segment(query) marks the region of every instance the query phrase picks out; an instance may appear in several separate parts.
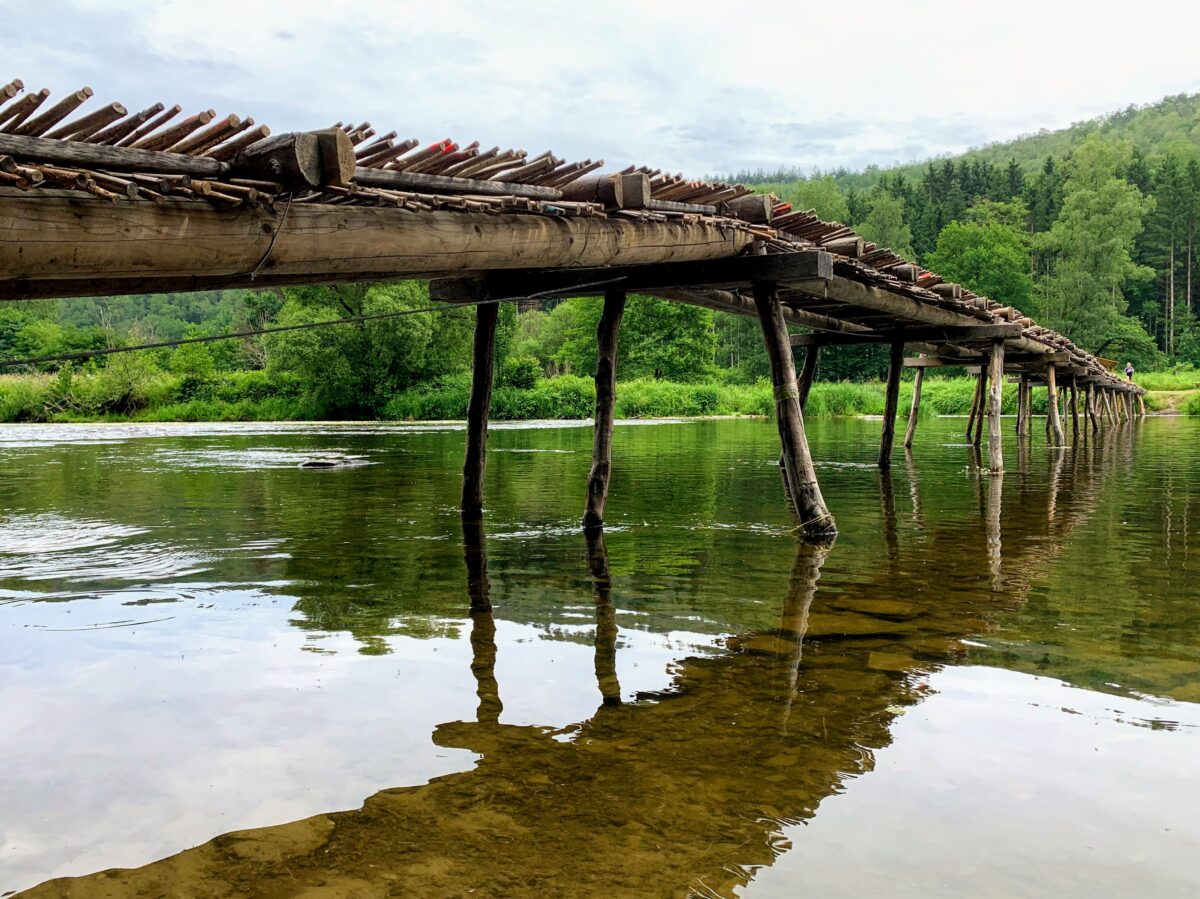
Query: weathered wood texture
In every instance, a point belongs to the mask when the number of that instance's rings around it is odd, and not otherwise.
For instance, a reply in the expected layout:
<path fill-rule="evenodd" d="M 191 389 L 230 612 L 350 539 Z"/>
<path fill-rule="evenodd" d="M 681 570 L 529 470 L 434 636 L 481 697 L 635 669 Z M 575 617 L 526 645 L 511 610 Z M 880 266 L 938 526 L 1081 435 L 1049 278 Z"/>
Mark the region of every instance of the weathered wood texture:
<path fill-rule="evenodd" d="M 462 491 L 461 510 L 464 518 L 477 518 L 482 515 L 488 422 L 493 385 L 495 336 L 498 318 L 498 304 L 490 303 L 477 306 L 473 346 L 473 370 L 467 417 L 467 438 Z"/>
<path fill-rule="evenodd" d="M 1071 411 L 1072 421 L 1072 440 L 1078 440 L 1080 433 L 1080 418 L 1078 398 L 1078 386 L 1076 378 L 1072 377 L 1069 387 L 1069 406 Z"/>
<path fill-rule="evenodd" d="M 904 344 L 900 342 L 891 344 L 889 356 L 889 366 L 885 391 L 885 398 L 878 464 L 881 469 L 890 468 L 896 420 L 898 409 L 899 383 L 903 365 Z"/>
<path fill-rule="evenodd" d="M 533 293 L 572 296 L 602 295 L 615 286 L 627 291 L 649 291 L 695 286 L 705 289 L 725 287 L 749 287 L 756 282 L 783 284 L 832 278 L 832 257 L 823 251 L 810 250 L 786 254 L 745 256 L 734 258 L 669 261 L 662 264 L 610 265 L 603 268 L 547 268 L 494 271 L 478 276 L 434 280 L 430 287 L 431 299 L 449 302 L 472 302 L 482 299 L 516 299 Z"/>
<path fill-rule="evenodd" d="M 878 331 L 874 333 L 825 333 L 792 335 L 792 345 L 798 347 L 817 345 L 843 345 L 892 343 L 898 340 L 905 343 L 922 342 L 944 342 L 959 343 L 975 341 L 990 341 L 997 337 L 1022 337 L 1023 326 L 1010 323 L 982 324 L 964 327 L 925 327 L 917 326 Z M 910 367 L 931 367 L 916 365 Z"/>
<path fill-rule="evenodd" d="M 513 196 L 544 200 L 555 200 L 564 197 L 560 190 L 542 186 L 454 177 L 441 175 L 378 169 L 359 166 L 355 170 L 353 180 L 357 183 L 369 187 L 430 193 L 494 196 Z"/>
<path fill-rule="evenodd" d="M 820 346 L 812 346 L 807 349 L 805 355 L 798 382 L 798 400 L 802 413 L 806 406 L 807 400 L 816 376 L 819 360 Z"/>
<path fill-rule="evenodd" d="M 824 502 L 816 476 L 805 434 L 795 370 L 786 324 L 776 292 L 770 285 L 760 284 L 754 287 L 754 296 L 771 370 L 776 406 L 776 419 L 781 441 L 788 490 L 804 536 L 811 540 L 828 541 L 837 535 L 836 525 Z"/>
<path fill-rule="evenodd" d="M 0 134 L 0 155 L 10 156 L 17 160 L 56 164 L 71 167 L 96 168 L 114 171 L 150 171 L 163 174 L 184 174 L 208 178 L 218 177 L 231 171 L 228 164 L 211 158 L 122 147 L 114 147 L 90 143 Z"/>
<path fill-rule="evenodd" d="M 989 370 L 989 391 L 987 415 L 988 419 L 988 437 L 989 470 L 995 474 L 1004 470 L 1003 457 L 1001 419 L 1005 344 L 1001 338 L 992 343 Z"/>
<path fill-rule="evenodd" d="M 603 310 L 597 329 L 598 356 L 595 377 L 595 397 L 594 438 L 592 463 L 587 483 L 586 503 L 583 524 L 586 529 L 602 526 L 611 475 L 611 450 L 614 422 L 617 356 L 620 325 L 626 301 L 625 291 L 613 290 L 605 295 Z"/>
<path fill-rule="evenodd" d="M 1059 400 L 1056 379 L 1056 367 L 1052 365 L 1047 367 L 1048 413 L 1048 423 L 1050 442 L 1057 447 L 1065 444 L 1065 438 L 1059 412 Z"/>
<path fill-rule="evenodd" d="M 903 446 L 907 449 L 912 447 L 914 440 L 919 415 L 921 394 L 925 369 L 919 368 L 915 372 L 909 417 Z M 815 352 L 811 348 L 809 352 Z"/>
<path fill-rule="evenodd" d="M 249 286 L 249 273 L 262 262 L 258 283 L 267 285 L 398 278 L 466 270 L 526 267 L 532 262 L 551 267 L 652 264 L 733 256 L 751 241 L 750 233 L 697 222 L 654 222 L 576 217 L 566 218 L 322 205 L 223 208 L 167 198 L 163 203 L 112 203 L 68 192 L 22 191 L 0 188 L 0 232 L 5 235 L 5 252 L 0 257 L 0 299 L 125 294 Z"/>

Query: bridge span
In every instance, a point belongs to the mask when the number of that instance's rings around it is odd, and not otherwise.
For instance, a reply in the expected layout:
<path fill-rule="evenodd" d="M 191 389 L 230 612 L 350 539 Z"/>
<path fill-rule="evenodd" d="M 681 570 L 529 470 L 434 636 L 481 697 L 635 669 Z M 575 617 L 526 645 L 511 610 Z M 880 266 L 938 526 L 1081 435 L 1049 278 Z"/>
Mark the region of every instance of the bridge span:
<path fill-rule="evenodd" d="M 603 294 L 604 307 L 598 330 L 594 456 L 586 489 L 585 528 L 602 525 L 611 469 L 619 329 L 626 298 L 633 291 L 759 319 L 771 366 L 786 493 L 805 539 L 832 540 L 837 528 L 818 484 L 804 431 L 803 410 L 823 345 L 886 344 L 891 352 L 878 465 L 890 466 L 902 368 L 917 368 L 905 446 L 914 440 L 924 371 L 929 367 L 966 366 L 978 379 L 968 433 L 979 446 L 986 421 L 989 470 L 1002 472 L 1001 389 L 1006 373 L 1019 379 L 1018 436 L 1030 437 L 1033 388 L 1048 390 L 1047 440 L 1062 446 L 1068 417 L 1074 440 L 1144 415 L 1141 389 L 1115 376 L 1101 360 L 997 298 L 982 297 L 858 236 L 853 230 L 739 185 L 696 181 L 644 166 L 606 172 L 602 160 L 567 161 L 552 154 L 442 141 L 424 145 L 363 123 L 275 135 L 252 119 L 205 110 L 190 116 L 159 103 L 133 114 L 119 102 L 83 112 L 94 93 L 86 87 L 56 102 L 15 80 L 0 89 L 0 300 L 11 300 L 418 278 L 430 280 L 433 300 L 477 306 L 462 508 L 467 519 L 481 517 L 498 302 Z M 795 345 L 807 348 L 799 375 L 792 355 Z"/>

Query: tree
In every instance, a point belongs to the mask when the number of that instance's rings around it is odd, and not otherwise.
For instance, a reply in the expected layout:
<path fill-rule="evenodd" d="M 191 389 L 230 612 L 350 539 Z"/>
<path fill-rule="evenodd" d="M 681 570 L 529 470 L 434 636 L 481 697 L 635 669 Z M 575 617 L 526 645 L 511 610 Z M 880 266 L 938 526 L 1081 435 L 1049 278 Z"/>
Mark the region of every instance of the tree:
<path fill-rule="evenodd" d="M 912 233 L 904 218 L 904 201 L 893 194 L 880 190 L 875 195 L 870 212 L 858 228 L 859 233 L 865 238 L 891 250 L 899 255 L 911 258 L 916 257 L 912 245 Z"/>
<path fill-rule="evenodd" d="M 1129 164 L 1130 147 L 1093 134 L 1080 145 L 1067 167 L 1062 211 L 1049 232 L 1038 237 L 1036 245 L 1050 254 L 1050 274 L 1042 286 L 1045 322 L 1085 346 L 1096 346 L 1112 333 L 1127 305 L 1122 290 L 1128 280 L 1143 273 L 1131 256 L 1135 239 L 1142 229 L 1144 216 L 1153 208 L 1153 202 L 1118 174 Z"/>
<path fill-rule="evenodd" d="M 950 223 L 939 233 L 936 250 L 928 256 L 927 264 L 930 268 L 949 280 L 957 282 L 984 296 L 1028 312 L 1032 305 L 1033 282 L 1030 273 L 1030 240 L 1020 227 L 1013 224 L 1014 220 L 1023 221 L 1027 213 L 1022 202 L 1011 204 L 980 204 L 984 208 L 975 207 L 972 221 Z"/>
<path fill-rule="evenodd" d="M 821 218 L 827 221 L 847 222 L 850 218 L 850 210 L 846 199 L 832 175 L 815 175 L 808 178 L 798 180 L 790 190 L 784 192 L 782 199 L 793 204 L 794 208 L 802 210 L 814 209 Z"/>
<path fill-rule="evenodd" d="M 623 378 L 649 377 L 681 382 L 703 381 L 714 374 L 714 357 L 717 345 L 712 310 L 639 295 L 629 297 L 621 328 L 618 373 Z"/>

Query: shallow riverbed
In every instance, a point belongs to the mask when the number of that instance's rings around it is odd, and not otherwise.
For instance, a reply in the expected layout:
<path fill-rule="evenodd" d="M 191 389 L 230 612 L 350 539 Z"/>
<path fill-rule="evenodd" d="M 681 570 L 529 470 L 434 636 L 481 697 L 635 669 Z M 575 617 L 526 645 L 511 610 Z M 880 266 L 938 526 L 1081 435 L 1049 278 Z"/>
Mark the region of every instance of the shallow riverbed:
<path fill-rule="evenodd" d="M 464 531 L 456 511 L 464 434 L 457 425 L 102 425 L 0 426 L 0 891 L 31 889 L 30 896 L 1056 896 L 1197 896 L 1200 883 L 1200 421 L 1153 419 L 1062 450 L 1008 441 L 1004 476 L 983 473 L 955 418 L 922 422 L 913 456 L 898 451 L 890 479 L 874 467 L 879 421 L 815 419 L 808 427 L 823 491 L 843 533 L 830 551 L 797 546 L 781 493 L 775 424 L 759 420 L 628 423 L 617 428 L 605 540 L 588 545 L 578 528 L 592 436 L 585 422 L 497 425 L 490 436 L 485 534 Z"/>

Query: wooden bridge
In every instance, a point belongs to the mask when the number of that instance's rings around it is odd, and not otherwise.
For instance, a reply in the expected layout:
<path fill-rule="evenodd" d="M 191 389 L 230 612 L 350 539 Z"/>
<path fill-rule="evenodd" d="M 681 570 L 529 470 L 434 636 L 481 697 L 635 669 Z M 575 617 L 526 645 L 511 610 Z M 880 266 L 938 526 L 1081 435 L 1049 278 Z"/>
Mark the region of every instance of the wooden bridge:
<path fill-rule="evenodd" d="M 859 237 L 850 229 L 736 185 L 693 181 L 646 167 L 604 173 L 603 163 L 442 141 L 425 146 L 363 123 L 277 135 L 248 118 L 205 111 L 183 118 L 181 107 L 156 104 L 132 115 L 120 102 L 81 112 L 94 93 L 86 87 L 56 102 L 14 80 L 0 89 L 0 299 L 10 300 L 417 278 L 430 279 L 433 300 L 477 305 L 462 507 L 467 518 L 481 516 L 498 302 L 536 298 L 604 295 L 598 338 L 594 456 L 586 491 L 585 527 L 601 526 L 609 483 L 620 320 L 630 291 L 759 319 L 770 361 L 787 492 L 804 537 L 832 539 L 837 529 L 818 486 L 804 431 L 803 410 L 823 345 L 887 343 L 890 355 L 879 465 L 890 466 L 902 368 L 917 367 L 905 445 L 913 443 L 925 368 L 956 365 L 975 370 L 978 384 L 968 430 L 977 446 L 987 424 L 989 469 L 1002 471 L 1001 388 L 1006 373 L 1019 381 L 1018 435 L 1030 436 L 1033 388 L 1048 390 L 1047 437 L 1061 446 L 1068 413 L 1074 439 L 1144 414 L 1141 390 L 1111 373 L 1100 360 L 998 299 L 982 297 Z M 808 348 L 798 377 L 792 346 Z"/>

